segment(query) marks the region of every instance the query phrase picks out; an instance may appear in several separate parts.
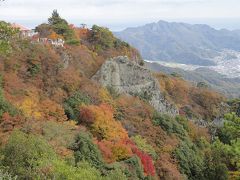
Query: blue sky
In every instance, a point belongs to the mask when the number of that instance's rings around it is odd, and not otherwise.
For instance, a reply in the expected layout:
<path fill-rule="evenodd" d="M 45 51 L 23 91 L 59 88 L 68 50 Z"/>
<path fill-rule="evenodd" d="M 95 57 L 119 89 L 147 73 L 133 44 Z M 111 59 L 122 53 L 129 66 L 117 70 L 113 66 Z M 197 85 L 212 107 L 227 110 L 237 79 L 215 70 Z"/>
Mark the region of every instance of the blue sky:
<path fill-rule="evenodd" d="M 96 24 L 108 27 L 113 30 L 120 30 L 131 26 L 137 26 L 161 20 L 185 22 L 194 24 L 196 23 L 209 24 L 216 28 L 240 29 L 240 13 L 239 9 L 240 5 L 240 0 L 7 0 L 0 5 L 0 19 L 11 22 L 17 22 L 29 27 L 33 27 L 38 24 L 45 22 L 50 15 L 53 9 L 58 9 L 61 16 L 65 18 L 71 23 L 78 25 L 85 23 L 89 25 Z"/>

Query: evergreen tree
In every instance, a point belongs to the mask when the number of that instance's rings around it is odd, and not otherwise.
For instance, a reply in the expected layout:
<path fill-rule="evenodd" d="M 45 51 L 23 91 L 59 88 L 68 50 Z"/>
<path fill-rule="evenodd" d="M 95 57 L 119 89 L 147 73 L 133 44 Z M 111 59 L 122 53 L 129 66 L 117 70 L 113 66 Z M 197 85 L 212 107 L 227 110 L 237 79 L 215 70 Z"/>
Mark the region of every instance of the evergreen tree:
<path fill-rule="evenodd" d="M 63 36 L 66 40 L 69 40 L 74 39 L 74 31 L 70 28 L 68 23 L 65 19 L 61 18 L 58 12 L 56 11 L 58 10 L 54 10 L 51 17 L 48 20 L 48 22 L 49 24 L 56 33 Z"/>

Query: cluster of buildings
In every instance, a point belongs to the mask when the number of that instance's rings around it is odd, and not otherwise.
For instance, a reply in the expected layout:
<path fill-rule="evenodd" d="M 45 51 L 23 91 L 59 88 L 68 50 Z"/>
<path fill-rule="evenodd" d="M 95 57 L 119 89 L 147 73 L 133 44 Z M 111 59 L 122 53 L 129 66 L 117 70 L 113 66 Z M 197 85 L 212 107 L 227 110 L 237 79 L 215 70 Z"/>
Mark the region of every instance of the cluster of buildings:
<path fill-rule="evenodd" d="M 55 39 L 45 38 L 41 38 L 38 33 L 37 34 L 34 30 L 30 29 L 27 28 L 21 25 L 14 23 L 13 22 L 12 27 L 15 28 L 19 29 L 20 33 L 19 31 L 19 36 L 22 38 L 28 38 L 32 40 L 32 42 L 36 42 L 46 44 L 50 44 L 57 47 L 64 47 L 64 43 L 65 43 L 63 39 L 59 38 Z"/>

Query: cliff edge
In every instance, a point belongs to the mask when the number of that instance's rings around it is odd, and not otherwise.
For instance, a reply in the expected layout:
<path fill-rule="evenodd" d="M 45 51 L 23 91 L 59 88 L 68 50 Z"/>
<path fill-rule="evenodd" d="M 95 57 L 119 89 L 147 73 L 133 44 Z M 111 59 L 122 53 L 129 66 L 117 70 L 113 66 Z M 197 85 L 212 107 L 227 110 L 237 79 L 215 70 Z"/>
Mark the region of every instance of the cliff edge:
<path fill-rule="evenodd" d="M 91 78 L 98 82 L 105 87 L 111 87 L 119 93 L 126 93 L 131 95 L 138 96 L 148 101 L 158 112 L 168 114 L 174 116 L 180 113 L 179 112 L 176 106 L 166 100 L 160 90 L 160 86 L 157 80 L 152 76 L 151 71 L 141 66 L 134 62 L 129 60 L 127 57 L 120 56 L 108 60 L 104 63 L 96 74 Z"/>

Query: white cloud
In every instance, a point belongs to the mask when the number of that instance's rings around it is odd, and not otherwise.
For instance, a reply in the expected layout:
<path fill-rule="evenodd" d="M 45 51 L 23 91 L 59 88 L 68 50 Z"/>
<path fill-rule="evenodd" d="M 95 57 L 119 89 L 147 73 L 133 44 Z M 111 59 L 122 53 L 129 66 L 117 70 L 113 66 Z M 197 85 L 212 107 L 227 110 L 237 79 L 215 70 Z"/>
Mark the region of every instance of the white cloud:
<path fill-rule="evenodd" d="M 32 26 L 47 20 L 53 9 L 57 9 L 64 18 L 71 22 L 79 24 L 83 22 L 90 24 L 95 23 L 112 27 L 119 26 L 127 26 L 130 24 L 142 24 L 163 19 L 210 18 L 231 18 L 240 17 L 240 12 L 239 10 L 240 0 L 49 0 L 6 0 L 0 7 L 0 19 L 11 21 L 15 21 Z"/>

